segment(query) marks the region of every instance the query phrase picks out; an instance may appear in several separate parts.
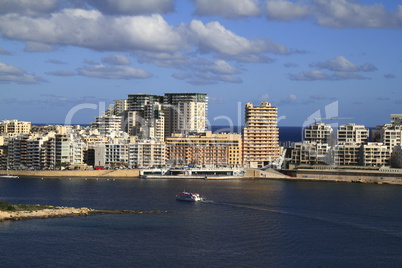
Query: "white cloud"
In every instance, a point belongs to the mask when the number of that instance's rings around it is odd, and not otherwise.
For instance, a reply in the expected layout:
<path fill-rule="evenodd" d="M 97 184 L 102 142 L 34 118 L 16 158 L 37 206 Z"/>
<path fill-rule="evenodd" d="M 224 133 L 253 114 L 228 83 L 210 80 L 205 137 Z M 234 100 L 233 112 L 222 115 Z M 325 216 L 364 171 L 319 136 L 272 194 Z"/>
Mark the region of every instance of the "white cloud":
<path fill-rule="evenodd" d="M 355 0 L 313 0 L 305 1 L 299 0 L 295 1 L 281 0 L 266 0 L 266 10 L 267 19 L 287 21 L 310 18 L 315 20 L 318 25 L 334 28 L 398 28 L 402 27 L 402 6 L 398 5 L 396 10 L 392 12 L 386 10 L 382 4 L 362 4 Z"/>
<path fill-rule="evenodd" d="M 67 63 L 56 59 L 50 59 L 46 61 L 46 62 L 54 64 L 65 64 Z"/>
<path fill-rule="evenodd" d="M 378 70 L 377 69 L 373 64 L 366 63 L 361 66 L 357 66 L 357 65 L 351 62 L 344 57 L 342 56 L 338 56 L 333 59 L 323 62 L 316 63 L 310 64 L 310 67 L 317 67 L 323 69 L 327 69 L 332 71 L 345 72 L 352 72 L 363 71 L 365 72 Z"/>
<path fill-rule="evenodd" d="M 159 13 L 160 14 L 168 13 L 174 11 L 174 0 L 112 0 L 88 0 L 89 3 L 94 7 L 107 14 L 135 15 L 139 15 Z"/>
<path fill-rule="evenodd" d="M 290 80 L 301 81 L 305 81 L 324 80 L 331 80 L 330 76 L 327 74 L 319 70 L 310 70 L 312 71 L 307 71 L 296 74 L 289 74 L 289 76 Z"/>
<path fill-rule="evenodd" d="M 183 45 L 184 41 L 178 30 L 171 26 L 159 15 L 130 17 L 126 16 L 122 17 L 106 16 L 95 10 L 71 9 L 66 9 L 59 13 L 53 13 L 49 18 L 44 18 L 21 16 L 14 14 L 8 14 L 0 17 L 0 33 L 6 38 L 40 43 L 50 45 L 69 45 L 89 48 L 98 50 L 121 51 L 175 51 L 180 49 Z"/>
<path fill-rule="evenodd" d="M 47 74 L 55 76 L 68 77 L 73 76 L 76 74 L 72 72 L 67 70 L 62 70 L 58 71 L 46 72 L 46 74 Z"/>
<path fill-rule="evenodd" d="M 110 55 L 102 59 L 102 62 L 113 65 L 130 65 L 131 63 L 131 62 L 125 55 L 117 54 L 113 54 L 115 55 Z"/>
<path fill-rule="evenodd" d="M 323 62 L 316 63 L 309 65 L 312 67 L 317 67 L 334 71 L 357 71 L 358 69 L 357 65 L 356 65 L 345 58 L 346 57 L 341 56 L 337 56 L 336 58 Z"/>
<path fill-rule="evenodd" d="M 220 16 L 226 18 L 233 18 L 253 16 L 260 16 L 260 10 L 258 6 L 258 0 L 195 0 L 196 8 L 195 14 L 201 16 Z"/>
<path fill-rule="evenodd" d="M 13 82 L 23 84 L 33 84 L 45 81 L 43 78 L 30 74 L 24 70 L 14 66 L 3 63 L 0 62 L 0 83 L 9 83 Z"/>
<path fill-rule="evenodd" d="M 344 80 L 355 79 L 359 80 L 368 79 L 367 77 L 364 77 L 359 74 L 352 72 L 337 72 L 330 74 L 324 72 L 319 70 L 310 70 L 312 71 L 307 71 L 296 74 L 289 74 L 288 76 L 290 80 L 299 81 L 308 81 L 329 80 Z"/>
<path fill-rule="evenodd" d="M 12 52 L 6 50 L 0 47 L 0 55 L 12 55 Z"/>
<path fill-rule="evenodd" d="M 395 13 L 391 13 L 385 10 L 384 6 L 381 4 L 374 4 L 370 5 L 360 4 L 354 1 L 344 0 L 329 1 L 327 0 L 313 0 L 314 3 L 317 10 L 316 17 L 317 17 L 317 21 L 320 25 L 334 28 L 355 27 L 381 28 L 384 27 L 398 27 L 402 26 L 402 20 L 398 19 Z"/>
<path fill-rule="evenodd" d="M 144 63 L 145 62 L 154 64 L 158 66 L 171 68 L 175 68 L 180 69 L 189 64 L 192 62 L 189 58 L 189 57 L 177 51 L 173 52 L 147 52 L 138 54 L 137 56 L 140 63 Z"/>
<path fill-rule="evenodd" d="M 152 74 L 144 70 L 135 68 L 129 66 L 101 65 L 95 65 L 91 66 L 87 66 L 78 69 L 78 74 L 89 77 L 109 79 L 127 79 L 125 80 L 134 79 L 139 79 L 148 78 L 152 76 Z"/>
<path fill-rule="evenodd" d="M 266 10 L 268 19 L 274 20 L 278 20 L 289 21 L 299 19 L 303 19 L 309 16 L 311 12 L 309 6 L 300 3 L 283 0 L 267 0 L 266 3 Z"/>
<path fill-rule="evenodd" d="M 199 50 L 204 53 L 213 52 L 226 56 L 237 57 L 267 53 L 286 54 L 287 50 L 284 45 L 278 44 L 269 39 L 259 39 L 251 41 L 243 37 L 237 35 L 224 27 L 218 22 L 216 21 L 205 24 L 198 20 L 193 20 L 189 27 L 194 37 L 193 42 L 197 42 Z"/>
<path fill-rule="evenodd" d="M 236 69 L 225 61 L 223 60 L 217 60 L 211 65 L 205 68 L 214 73 L 223 74 L 233 74 L 238 72 Z"/>
<path fill-rule="evenodd" d="M 54 46 L 53 46 L 49 44 L 38 42 L 27 41 L 26 44 L 26 46 L 24 50 L 26 52 L 44 52 L 51 51 L 55 49 Z"/>
<path fill-rule="evenodd" d="M 27 15 L 32 16 L 51 13 L 50 12 L 54 11 L 58 8 L 59 0 L 34 0 L 36 1 L 28 0 L 0 0 L 0 14 L 14 13 Z"/>

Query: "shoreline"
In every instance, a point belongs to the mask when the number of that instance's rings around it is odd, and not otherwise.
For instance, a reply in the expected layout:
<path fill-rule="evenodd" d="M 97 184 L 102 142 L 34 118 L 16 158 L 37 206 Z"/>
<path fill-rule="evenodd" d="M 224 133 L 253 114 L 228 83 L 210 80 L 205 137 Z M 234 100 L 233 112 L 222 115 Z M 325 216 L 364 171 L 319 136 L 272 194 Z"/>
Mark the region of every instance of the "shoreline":
<path fill-rule="evenodd" d="M 154 175 L 140 176 L 140 169 L 130 169 L 128 170 L 75 170 L 53 171 L 31 171 L 9 170 L 11 171 L 0 170 L 0 174 L 16 175 L 22 177 L 51 178 L 67 178 L 94 179 L 103 178 L 107 179 L 111 178 L 116 179 L 175 179 L 220 180 L 266 179 L 296 181 L 312 181 L 335 182 L 364 183 L 385 184 L 402 185 L 402 174 L 382 171 L 343 169 L 294 169 L 278 171 L 274 170 L 269 170 L 247 169 L 245 176 L 189 176 L 175 175 L 171 176 L 163 175 Z"/>

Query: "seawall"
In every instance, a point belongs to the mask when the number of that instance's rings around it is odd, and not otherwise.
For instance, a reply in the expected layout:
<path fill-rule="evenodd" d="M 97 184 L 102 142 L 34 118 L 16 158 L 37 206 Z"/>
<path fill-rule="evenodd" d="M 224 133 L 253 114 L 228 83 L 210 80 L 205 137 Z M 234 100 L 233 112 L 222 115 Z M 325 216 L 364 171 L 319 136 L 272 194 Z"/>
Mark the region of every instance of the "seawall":
<path fill-rule="evenodd" d="M 285 172 L 285 174 L 290 175 L 289 179 L 292 180 L 327 181 L 342 182 L 367 183 L 386 184 L 391 184 L 402 185 L 402 174 L 382 171 L 366 170 L 355 170 L 327 169 L 329 170 L 321 169 L 296 169 Z"/>
<path fill-rule="evenodd" d="M 55 170 L 47 171 L 29 171 L 11 170 L 7 171 L 5 170 L 0 170 L 0 174 L 17 175 L 21 177 L 83 177 L 94 178 L 103 177 L 126 178 L 139 178 L 139 169 L 126 169 L 124 170 L 73 170 L 53 171 Z"/>

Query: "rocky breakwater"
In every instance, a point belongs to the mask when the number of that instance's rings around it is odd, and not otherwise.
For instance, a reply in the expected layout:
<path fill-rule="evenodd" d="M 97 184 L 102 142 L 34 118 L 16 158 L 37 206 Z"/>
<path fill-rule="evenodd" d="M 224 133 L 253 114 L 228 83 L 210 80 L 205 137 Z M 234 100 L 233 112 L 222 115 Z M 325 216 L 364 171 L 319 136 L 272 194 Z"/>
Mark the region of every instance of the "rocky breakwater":
<path fill-rule="evenodd" d="M 139 213 L 160 213 L 165 211 L 156 210 L 152 211 L 138 210 L 97 210 L 85 207 L 81 208 L 67 207 L 42 206 L 38 205 L 18 205 L 0 201 L 0 221 L 11 220 L 18 220 L 40 218 L 62 217 L 77 216 L 85 216 L 97 214 L 116 214 Z"/>
<path fill-rule="evenodd" d="M 95 210 L 88 208 L 84 208 L 62 207 L 53 207 L 39 210 L 25 211 L 0 211 L 0 221 L 9 220 L 19 220 L 37 218 L 62 217 L 73 216 L 86 216 Z"/>

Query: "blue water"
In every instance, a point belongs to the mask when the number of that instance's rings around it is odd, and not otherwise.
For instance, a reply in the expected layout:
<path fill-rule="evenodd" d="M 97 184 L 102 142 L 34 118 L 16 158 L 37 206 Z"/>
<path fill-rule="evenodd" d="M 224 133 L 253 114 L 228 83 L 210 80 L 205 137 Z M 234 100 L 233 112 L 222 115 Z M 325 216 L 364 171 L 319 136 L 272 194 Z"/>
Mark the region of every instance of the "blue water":
<path fill-rule="evenodd" d="M 201 267 L 402 267 L 402 195 L 400 186 L 364 184 L 312 182 L 296 182 L 265 180 L 242 180 L 220 181 L 196 180 L 149 180 L 143 179 L 121 180 L 50 179 L 24 178 L 24 179 L 0 179 L 0 200 L 16 203 L 43 204 L 64 206 L 89 207 L 97 209 L 128 209 L 161 210 L 167 212 L 151 214 L 98 215 L 79 217 L 39 219 L 11 222 L 0 222 L 0 247 L 1 267 L 180 267 L 184 266 Z M 175 193 L 185 190 L 201 193 L 208 201 L 200 203 L 188 203 L 175 200 Z"/>

